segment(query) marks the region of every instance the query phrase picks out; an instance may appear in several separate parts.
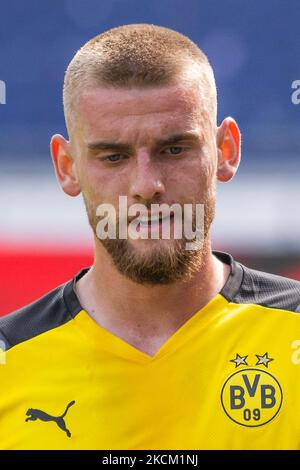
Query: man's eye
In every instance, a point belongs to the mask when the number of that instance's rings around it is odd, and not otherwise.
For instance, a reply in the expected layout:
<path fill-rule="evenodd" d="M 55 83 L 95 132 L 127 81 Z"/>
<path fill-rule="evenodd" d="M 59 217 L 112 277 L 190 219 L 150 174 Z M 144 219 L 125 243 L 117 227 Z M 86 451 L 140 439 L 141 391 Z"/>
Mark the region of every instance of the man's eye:
<path fill-rule="evenodd" d="M 118 154 L 114 154 L 116 155 L 110 155 L 106 157 L 103 158 L 103 160 L 108 161 L 114 163 L 120 161 L 122 159 L 122 155 Z"/>
<path fill-rule="evenodd" d="M 172 146 L 165 150 L 167 151 L 169 150 L 172 156 L 173 155 L 178 155 L 183 152 L 186 148 L 181 146 Z"/>

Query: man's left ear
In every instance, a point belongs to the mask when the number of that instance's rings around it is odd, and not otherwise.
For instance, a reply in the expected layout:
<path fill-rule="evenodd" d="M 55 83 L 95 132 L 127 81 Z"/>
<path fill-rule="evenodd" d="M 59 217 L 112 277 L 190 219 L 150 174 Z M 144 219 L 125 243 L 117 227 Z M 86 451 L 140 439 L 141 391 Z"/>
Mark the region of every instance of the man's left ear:
<path fill-rule="evenodd" d="M 241 136 L 239 128 L 235 120 L 231 117 L 227 117 L 222 122 L 217 131 L 217 146 L 218 156 L 217 179 L 221 182 L 226 182 L 232 179 L 236 172 L 240 163 L 241 153 L 240 149 L 241 145 Z"/>

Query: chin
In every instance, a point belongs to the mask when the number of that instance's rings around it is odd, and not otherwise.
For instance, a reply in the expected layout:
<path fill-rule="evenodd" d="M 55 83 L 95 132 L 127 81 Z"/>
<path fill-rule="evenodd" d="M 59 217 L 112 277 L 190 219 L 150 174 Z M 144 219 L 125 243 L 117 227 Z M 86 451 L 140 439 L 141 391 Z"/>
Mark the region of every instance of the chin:
<path fill-rule="evenodd" d="M 177 240 L 172 239 L 166 240 L 168 239 L 141 239 L 135 240 L 129 239 L 128 242 L 131 248 L 132 248 L 137 251 L 142 252 L 155 251 L 159 251 L 163 249 L 168 249 L 175 248 Z"/>

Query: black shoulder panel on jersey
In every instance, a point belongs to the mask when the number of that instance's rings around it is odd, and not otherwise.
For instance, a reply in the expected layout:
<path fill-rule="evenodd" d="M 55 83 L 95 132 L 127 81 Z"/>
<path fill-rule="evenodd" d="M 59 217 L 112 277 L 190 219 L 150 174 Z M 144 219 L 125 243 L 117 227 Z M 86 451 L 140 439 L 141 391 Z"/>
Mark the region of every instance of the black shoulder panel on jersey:
<path fill-rule="evenodd" d="M 1 345 L 5 344 L 7 350 L 20 343 L 28 340 L 45 332 L 60 326 L 73 318 L 81 309 L 78 299 L 75 301 L 76 294 L 73 289 L 74 279 L 56 288 L 39 299 L 32 303 L 26 306 L 0 318 L 0 335 Z M 76 276 L 76 280 L 80 278 L 88 269 L 84 269 Z M 70 297 L 67 303 L 65 297 Z"/>
<path fill-rule="evenodd" d="M 18 344 L 67 322 L 71 317 L 63 300 L 63 286 L 60 286 L 36 301 L 12 313 L 5 316 L 0 319 L 0 330 L 2 334 L 2 340 L 7 345 L 6 350 Z"/>
<path fill-rule="evenodd" d="M 233 260 L 231 256 L 227 254 L 230 259 L 232 270 L 231 275 L 220 293 L 231 302 L 243 304 L 255 304 L 271 308 L 287 310 L 293 312 L 300 313 L 300 282 L 289 278 L 256 270 L 247 267 Z"/>

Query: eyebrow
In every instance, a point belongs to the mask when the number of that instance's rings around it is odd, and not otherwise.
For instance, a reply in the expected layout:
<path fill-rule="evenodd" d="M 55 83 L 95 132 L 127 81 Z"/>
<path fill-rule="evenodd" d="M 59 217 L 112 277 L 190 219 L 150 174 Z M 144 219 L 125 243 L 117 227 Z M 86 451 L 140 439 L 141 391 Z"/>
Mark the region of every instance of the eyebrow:
<path fill-rule="evenodd" d="M 200 142 L 202 139 L 201 133 L 199 136 L 199 133 L 190 131 L 190 132 L 172 135 L 164 139 L 160 139 L 156 141 L 156 146 L 172 145 L 181 141 L 188 140 L 192 140 Z M 111 142 L 105 141 L 97 141 L 95 142 L 91 142 L 87 144 L 88 149 L 92 150 L 110 150 L 127 151 L 127 152 L 132 150 L 132 146 L 128 144 L 124 143 Z"/>
<path fill-rule="evenodd" d="M 173 144 L 179 142 L 179 141 L 190 140 L 198 141 L 198 142 L 202 141 L 202 135 L 195 131 L 191 131 L 187 132 L 173 135 L 165 139 L 161 139 L 157 141 L 157 145 L 160 146 Z"/>

